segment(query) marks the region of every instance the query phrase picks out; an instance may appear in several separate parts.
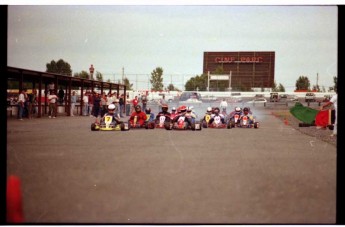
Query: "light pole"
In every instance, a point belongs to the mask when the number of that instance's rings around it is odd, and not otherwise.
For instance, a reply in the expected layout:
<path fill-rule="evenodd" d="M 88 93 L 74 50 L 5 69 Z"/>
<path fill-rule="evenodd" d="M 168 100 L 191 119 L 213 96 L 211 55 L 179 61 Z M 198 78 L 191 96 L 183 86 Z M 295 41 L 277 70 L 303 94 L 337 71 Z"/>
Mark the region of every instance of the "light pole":
<path fill-rule="evenodd" d="M 94 70 L 93 64 L 91 64 L 91 67 L 89 69 L 91 77 L 91 80 L 93 80 L 93 76 Z"/>

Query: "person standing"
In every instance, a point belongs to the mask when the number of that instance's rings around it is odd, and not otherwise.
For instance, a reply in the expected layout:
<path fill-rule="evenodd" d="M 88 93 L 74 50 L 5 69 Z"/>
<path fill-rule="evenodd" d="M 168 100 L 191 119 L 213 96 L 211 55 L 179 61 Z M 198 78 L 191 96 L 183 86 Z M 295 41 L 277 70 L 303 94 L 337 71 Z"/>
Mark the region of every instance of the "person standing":
<path fill-rule="evenodd" d="M 107 111 L 107 95 L 104 93 L 103 92 L 101 99 L 101 115 L 102 119 L 103 117 Z"/>
<path fill-rule="evenodd" d="M 130 112 L 134 112 L 135 111 L 135 107 L 139 104 L 138 96 L 134 96 L 136 97 L 132 100 L 132 111 Z"/>
<path fill-rule="evenodd" d="M 74 116 L 74 111 L 77 100 L 76 92 L 74 91 L 73 90 L 71 97 L 71 111 L 70 116 L 74 117 L 72 116 Z"/>
<path fill-rule="evenodd" d="M 60 88 L 58 92 L 58 94 L 59 104 L 62 105 L 63 104 L 64 96 L 64 91 L 60 85 Z"/>
<path fill-rule="evenodd" d="M 98 115 L 100 114 L 101 102 L 101 98 L 98 93 L 99 92 L 96 92 L 93 98 L 93 109 L 92 113 L 95 118 L 96 118 L 96 122 L 98 122 Z"/>
<path fill-rule="evenodd" d="M 220 107 L 222 110 L 222 114 L 226 114 L 226 109 L 228 105 L 228 104 L 225 98 L 223 98 L 223 99 L 220 103 Z"/>
<path fill-rule="evenodd" d="M 23 89 L 19 95 L 18 100 L 18 106 L 19 120 L 23 120 L 24 102 L 25 104 L 26 96 L 27 96 L 26 93 L 26 89 Z"/>
<path fill-rule="evenodd" d="M 125 106 L 124 99 L 124 94 L 121 94 L 120 98 L 119 99 L 120 112 L 120 116 L 122 119 L 123 115 Z"/>
<path fill-rule="evenodd" d="M 142 106 L 142 110 L 146 110 L 147 104 L 147 97 L 144 93 L 141 97 Z"/>
<path fill-rule="evenodd" d="M 27 96 L 29 97 L 28 100 L 29 101 L 28 108 L 28 118 L 31 119 L 33 114 L 34 114 L 34 109 L 35 111 L 34 107 L 36 99 L 36 89 L 33 89 L 32 92 L 33 93 Z"/>
<path fill-rule="evenodd" d="M 167 103 L 165 99 L 165 95 L 163 94 L 161 99 L 159 101 L 159 111 L 157 112 L 162 112 L 163 111 L 162 107 L 167 105 Z"/>
<path fill-rule="evenodd" d="M 55 94 L 54 90 L 52 91 L 51 91 L 48 97 L 49 107 L 49 118 L 56 118 L 57 113 L 56 110 L 56 105 L 58 98 Z"/>
<path fill-rule="evenodd" d="M 331 136 L 336 136 L 337 134 L 337 91 L 336 89 L 336 94 L 333 96 L 332 97 L 329 101 L 330 102 L 328 102 L 323 105 L 322 105 L 320 109 L 323 110 L 323 108 L 328 107 L 326 106 L 331 106 L 333 104 L 335 111 L 335 118 L 334 125 L 333 134 L 332 132 Z"/>
<path fill-rule="evenodd" d="M 89 93 L 88 98 L 89 98 L 88 103 L 88 114 L 91 118 L 93 115 L 93 101 L 95 96 L 94 91 L 93 91 Z"/>
<path fill-rule="evenodd" d="M 84 96 L 83 97 L 83 116 L 87 116 L 88 114 L 88 105 L 89 99 L 88 92 L 85 92 Z"/>

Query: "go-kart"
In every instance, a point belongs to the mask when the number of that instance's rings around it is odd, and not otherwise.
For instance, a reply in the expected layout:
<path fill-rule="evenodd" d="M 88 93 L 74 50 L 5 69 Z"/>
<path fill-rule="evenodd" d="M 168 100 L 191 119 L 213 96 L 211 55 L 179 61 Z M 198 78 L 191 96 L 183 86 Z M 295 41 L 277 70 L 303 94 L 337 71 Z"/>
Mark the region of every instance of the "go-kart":
<path fill-rule="evenodd" d="M 178 130 L 194 130 L 192 131 L 198 130 L 198 131 L 202 130 L 201 123 L 198 121 L 192 122 L 190 125 L 187 121 L 186 123 L 186 116 L 180 116 L 177 121 L 173 123 L 169 123 L 165 124 L 165 128 L 168 130 L 173 130 L 171 129 Z"/>
<path fill-rule="evenodd" d="M 128 131 L 129 129 L 129 125 L 126 123 L 122 122 L 119 124 L 114 121 L 113 120 L 113 116 L 105 116 L 103 120 L 99 123 L 92 123 L 91 126 L 91 131 Z"/>
<path fill-rule="evenodd" d="M 215 116 L 213 121 L 212 123 L 208 123 L 207 127 L 210 128 L 227 128 L 227 124 L 226 123 L 222 123 L 221 118 L 220 116 Z"/>
<path fill-rule="evenodd" d="M 129 128 L 134 129 L 138 129 L 142 128 L 149 129 L 154 129 L 155 127 L 155 126 L 154 122 L 144 122 L 144 124 L 140 125 L 138 121 L 137 123 L 137 116 L 135 116 L 133 120 L 133 121 L 132 123 L 129 119 L 128 122 L 128 124 Z"/>
<path fill-rule="evenodd" d="M 204 118 L 201 120 L 202 126 L 203 128 L 207 128 L 210 120 L 211 118 L 211 114 L 205 114 Z"/>
<path fill-rule="evenodd" d="M 242 116 L 237 120 L 237 124 L 234 120 L 230 119 L 227 125 L 228 130 L 229 129 L 234 127 L 247 128 L 259 128 L 259 122 L 256 122 L 255 118 L 249 119 L 249 117 L 247 116 Z"/>
<path fill-rule="evenodd" d="M 167 116 L 160 116 L 158 120 L 153 124 L 155 124 L 155 128 L 160 128 L 164 129 L 165 128 L 169 125 L 170 125 L 170 123 L 171 119 Z M 170 119 L 170 121 L 165 121 L 169 119 Z"/>

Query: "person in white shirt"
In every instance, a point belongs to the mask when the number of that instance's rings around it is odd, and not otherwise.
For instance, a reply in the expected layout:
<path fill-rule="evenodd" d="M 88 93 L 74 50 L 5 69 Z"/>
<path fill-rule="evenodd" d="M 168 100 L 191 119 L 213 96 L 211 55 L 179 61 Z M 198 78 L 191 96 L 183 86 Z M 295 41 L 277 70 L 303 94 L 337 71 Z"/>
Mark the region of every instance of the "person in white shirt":
<path fill-rule="evenodd" d="M 83 116 L 87 116 L 88 114 L 88 105 L 89 99 L 88 94 L 86 91 L 83 97 Z"/>
<path fill-rule="evenodd" d="M 222 110 L 222 112 L 226 113 L 226 109 L 228 105 L 227 101 L 226 101 L 224 97 L 223 99 L 220 103 L 220 107 Z"/>
<path fill-rule="evenodd" d="M 330 101 L 325 104 L 321 106 L 321 110 L 323 110 L 323 108 L 329 106 L 333 104 L 335 111 L 335 119 L 333 133 L 332 132 L 331 136 L 336 136 L 337 134 L 337 90 L 336 93 L 330 100 Z"/>
<path fill-rule="evenodd" d="M 23 89 L 21 93 L 19 94 L 18 101 L 19 118 L 19 120 L 23 120 L 23 118 L 24 104 L 26 100 L 27 95 L 26 93 L 26 89 Z"/>
<path fill-rule="evenodd" d="M 52 90 L 48 96 L 49 106 L 49 118 L 56 118 L 56 113 L 57 115 L 56 108 L 56 103 L 58 99 L 58 98 L 55 94 L 54 90 Z"/>

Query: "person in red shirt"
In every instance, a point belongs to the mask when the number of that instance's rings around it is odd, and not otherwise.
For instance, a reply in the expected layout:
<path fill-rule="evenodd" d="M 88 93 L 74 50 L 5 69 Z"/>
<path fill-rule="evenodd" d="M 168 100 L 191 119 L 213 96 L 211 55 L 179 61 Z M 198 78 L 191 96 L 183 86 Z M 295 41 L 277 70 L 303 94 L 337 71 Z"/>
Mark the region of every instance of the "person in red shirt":
<path fill-rule="evenodd" d="M 143 112 L 141 111 L 141 107 L 142 106 L 139 105 L 135 106 L 135 110 L 131 115 L 129 121 L 131 127 L 145 127 L 145 122 L 147 118 L 147 115 Z"/>
<path fill-rule="evenodd" d="M 135 97 L 132 101 L 132 111 L 130 112 L 134 112 L 135 111 L 135 107 L 139 104 L 139 101 L 137 96 L 135 96 Z"/>

